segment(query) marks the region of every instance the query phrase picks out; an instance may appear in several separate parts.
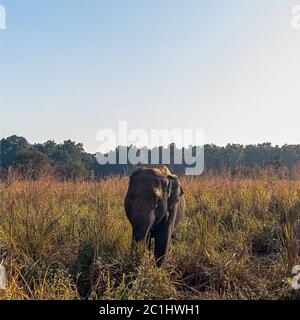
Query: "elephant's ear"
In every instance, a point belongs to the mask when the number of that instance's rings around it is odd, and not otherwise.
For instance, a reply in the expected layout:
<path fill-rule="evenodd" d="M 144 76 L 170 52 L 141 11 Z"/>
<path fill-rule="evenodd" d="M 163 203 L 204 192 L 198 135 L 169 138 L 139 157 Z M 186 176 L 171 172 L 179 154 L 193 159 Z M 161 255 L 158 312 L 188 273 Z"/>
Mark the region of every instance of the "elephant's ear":
<path fill-rule="evenodd" d="M 183 189 L 181 185 L 177 176 L 175 175 L 170 175 L 169 177 L 168 175 L 169 183 L 169 190 L 168 207 L 168 211 L 173 210 L 176 204 L 180 199 L 180 198 L 184 193 Z"/>

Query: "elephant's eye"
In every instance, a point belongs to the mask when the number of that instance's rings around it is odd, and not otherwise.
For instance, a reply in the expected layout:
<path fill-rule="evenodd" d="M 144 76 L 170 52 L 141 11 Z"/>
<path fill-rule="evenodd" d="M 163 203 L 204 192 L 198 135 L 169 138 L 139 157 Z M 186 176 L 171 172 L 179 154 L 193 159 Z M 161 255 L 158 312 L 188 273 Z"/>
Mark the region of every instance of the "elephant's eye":
<path fill-rule="evenodd" d="M 154 196 L 154 201 L 156 205 L 159 203 L 160 199 L 158 196 Z"/>

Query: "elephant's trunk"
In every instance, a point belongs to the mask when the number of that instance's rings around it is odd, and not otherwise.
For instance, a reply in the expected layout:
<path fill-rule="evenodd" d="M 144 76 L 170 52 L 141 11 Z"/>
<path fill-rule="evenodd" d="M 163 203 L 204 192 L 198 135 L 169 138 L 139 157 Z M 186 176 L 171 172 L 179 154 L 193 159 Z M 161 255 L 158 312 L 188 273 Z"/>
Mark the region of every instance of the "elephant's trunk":
<path fill-rule="evenodd" d="M 132 217 L 133 237 L 134 241 L 137 242 L 146 241 L 149 232 L 155 221 L 155 214 L 154 210 L 146 207 L 147 208 L 140 206 L 138 202 L 137 204 L 134 204 L 133 209 Z"/>

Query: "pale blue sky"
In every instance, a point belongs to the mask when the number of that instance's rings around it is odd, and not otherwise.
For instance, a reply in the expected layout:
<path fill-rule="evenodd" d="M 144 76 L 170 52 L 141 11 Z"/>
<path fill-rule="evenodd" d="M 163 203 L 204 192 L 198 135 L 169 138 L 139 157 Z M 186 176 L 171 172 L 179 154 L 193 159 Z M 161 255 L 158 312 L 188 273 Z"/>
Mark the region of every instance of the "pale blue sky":
<path fill-rule="evenodd" d="M 16 134 L 24 136 L 32 142 L 41 142 L 50 139 L 60 142 L 69 138 L 82 143 L 88 151 L 95 152 L 98 146 L 96 139 L 97 131 L 104 128 L 115 128 L 120 120 L 128 120 L 130 128 L 178 128 L 205 129 L 205 142 L 223 145 L 229 143 L 256 143 L 269 141 L 275 144 L 300 143 L 300 31 L 293 30 L 290 23 L 292 6 L 300 2 L 295 0 L 97 0 L 0 0 L 7 10 L 7 30 L 0 31 L 1 59 L 1 137 Z"/>

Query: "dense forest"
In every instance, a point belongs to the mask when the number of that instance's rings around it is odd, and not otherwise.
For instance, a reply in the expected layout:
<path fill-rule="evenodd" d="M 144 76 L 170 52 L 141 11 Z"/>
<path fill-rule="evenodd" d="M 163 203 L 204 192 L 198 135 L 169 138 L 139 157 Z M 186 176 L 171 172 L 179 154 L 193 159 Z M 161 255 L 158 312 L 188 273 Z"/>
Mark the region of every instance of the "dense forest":
<path fill-rule="evenodd" d="M 1 161 L 0 163 L 1 177 L 5 178 L 11 170 L 12 171 L 35 178 L 42 174 L 50 173 L 62 179 L 82 179 L 101 178 L 112 175 L 124 175 L 129 173 L 134 169 L 133 165 L 124 165 L 120 164 L 112 165 L 100 165 L 96 159 L 96 155 L 85 152 L 82 144 L 68 140 L 59 145 L 53 141 L 48 141 L 44 143 L 34 144 L 29 143 L 25 138 L 16 136 L 0 139 Z M 262 143 L 264 144 L 250 145 L 229 144 L 225 147 L 220 147 L 212 144 L 204 146 L 205 158 L 205 174 L 225 174 L 231 176 L 235 176 L 256 177 L 267 171 L 277 175 L 283 178 L 296 178 L 300 177 L 300 145 L 294 145 L 274 146 L 270 143 Z M 175 146 L 171 145 L 171 162 L 170 166 L 173 171 L 178 174 L 183 174 L 186 167 L 186 164 L 179 165 L 174 163 L 173 155 Z M 116 152 L 118 155 L 119 148 Z"/>

